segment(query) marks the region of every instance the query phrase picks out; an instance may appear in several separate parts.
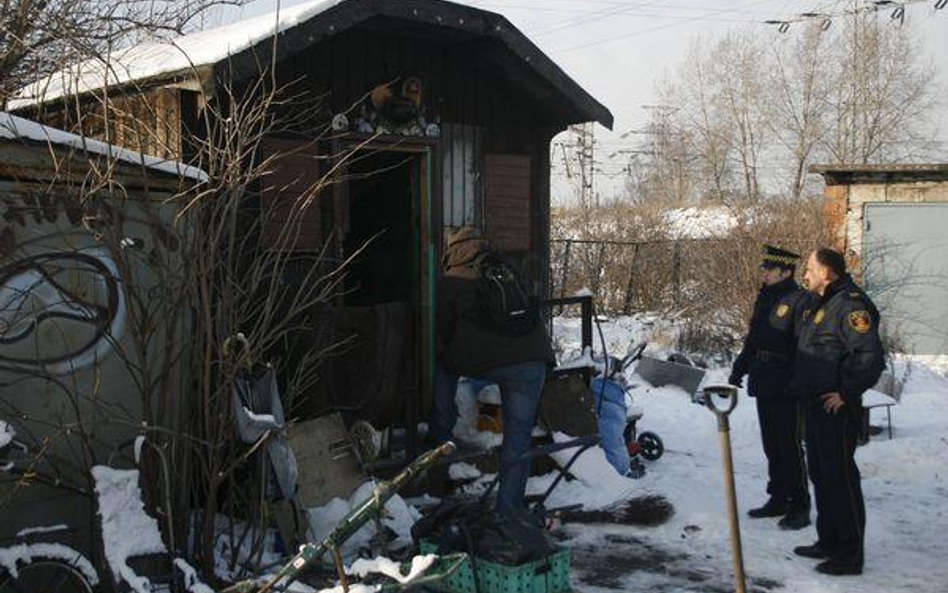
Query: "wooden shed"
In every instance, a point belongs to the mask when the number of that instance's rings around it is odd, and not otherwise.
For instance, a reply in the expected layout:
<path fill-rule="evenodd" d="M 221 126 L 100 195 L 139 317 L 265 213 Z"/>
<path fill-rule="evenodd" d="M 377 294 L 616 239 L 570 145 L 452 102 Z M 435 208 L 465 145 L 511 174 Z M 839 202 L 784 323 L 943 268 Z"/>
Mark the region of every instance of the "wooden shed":
<path fill-rule="evenodd" d="M 347 258 L 369 238 L 376 237 L 349 268 L 346 294 L 326 320 L 359 337 L 354 349 L 327 368 L 320 386 L 307 395 L 309 414 L 351 402 L 354 393 L 360 394 L 361 415 L 381 424 L 416 416 L 430 389 L 436 280 L 445 228 L 474 225 L 521 265 L 534 293 L 548 294 L 550 223 L 550 140 L 570 125 L 594 120 L 611 129 L 613 116 L 501 15 L 473 7 L 439 0 L 344 0 L 304 4 L 175 40 L 132 48 L 117 55 L 107 75 L 129 118 L 145 112 L 159 142 L 113 131 L 113 139 L 138 150 L 188 162 L 197 155 L 190 140 L 202 132 L 202 105 L 226 103 L 225 89 L 247 88 L 264 76 L 273 76 L 276 84 L 294 83 L 295 92 L 320 99 L 309 115 L 334 131 L 318 143 L 294 133 L 274 134 L 264 144 L 264 150 L 294 152 L 281 160 L 268 185 L 260 188 L 261 202 L 293 200 L 298 182 L 318 178 L 328 169 L 340 170 L 346 179 L 322 195 L 293 249 L 313 253 L 327 244 L 338 258 Z M 87 67 L 26 88 L 12 106 L 39 119 L 68 128 L 72 125 L 63 97 L 95 95 L 103 79 Z M 263 232 L 279 229 L 280 222 L 260 221 Z M 360 158 L 345 160 L 333 158 L 357 148 Z M 135 110 L 134 101 L 145 101 L 150 109 Z"/>

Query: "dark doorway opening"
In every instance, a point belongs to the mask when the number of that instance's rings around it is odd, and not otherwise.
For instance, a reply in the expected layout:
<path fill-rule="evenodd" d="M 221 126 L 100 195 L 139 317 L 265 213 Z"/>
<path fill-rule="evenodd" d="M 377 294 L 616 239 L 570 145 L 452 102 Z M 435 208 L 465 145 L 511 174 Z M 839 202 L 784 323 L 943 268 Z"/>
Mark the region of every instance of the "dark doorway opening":
<path fill-rule="evenodd" d="M 390 303 L 416 304 L 418 300 L 419 249 L 415 207 L 417 190 L 417 155 L 403 152 L 385 151 L 374 151 L 359 155 L 349 166 L 348 213 L 349 228 L 344 243 L 344 249 L 347 256 L 355 255 L 347 273 L 345 304 L 349 306 L 368 306 Z"/>

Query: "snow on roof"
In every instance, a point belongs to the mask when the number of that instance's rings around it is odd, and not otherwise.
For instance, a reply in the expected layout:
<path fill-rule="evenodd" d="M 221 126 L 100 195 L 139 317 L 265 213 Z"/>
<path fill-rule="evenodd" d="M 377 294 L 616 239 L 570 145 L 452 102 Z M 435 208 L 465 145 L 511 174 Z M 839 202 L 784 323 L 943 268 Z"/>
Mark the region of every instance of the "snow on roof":
<path fill-rule="evenodd" d="M 158 39 L 115 52 L 106 64 L 101 60 L 88 60 L 23 88 L 10 103 L 10 109 L 16 109 L 74 94 L 80 94 L 109 85 L 119 85 L 133 81 L 190 71 L 195 68 L 216 63 L 253 46 L 263 40 L 303 22 L 345 0 L 315 0 L 219 27 L 189 34 L 173 39 Z"/>
<path fill-rule="evenodd" d="M 151 169 L 200 181 L 208 181 L 208 175 L 201 169 L 183 164 L 179 162 L 148 155 L 39 124 L 33 121 L 0 111 L 0 139 L 22 139 L 48 143 L 76 149 L 117 159 L 131 164 L 142 165 Z"/>

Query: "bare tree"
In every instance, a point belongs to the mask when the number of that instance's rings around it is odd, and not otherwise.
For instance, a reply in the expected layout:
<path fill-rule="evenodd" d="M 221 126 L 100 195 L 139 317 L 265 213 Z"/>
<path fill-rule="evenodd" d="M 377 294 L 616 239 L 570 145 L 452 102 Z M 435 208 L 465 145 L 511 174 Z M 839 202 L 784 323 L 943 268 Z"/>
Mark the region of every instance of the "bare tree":
<path fill-rule="evenodd" d="M 932 83 L 933 73 L 930 67 L 921 63 L 919 50 L 908 26 L 899 27 L 887 22 L 880 22 L 877 13 L 857 13 L 847 18 L 844 29 L 835 34 L 831 59 L 834 68 L 826 74 L 830 79 L 824 101 L 828 131 L 822 144 L 829 161 L 845 163 L 866 163 L 918 158 L 930 147 L 931 129 L 927 116 L 934 104 L 935 89 Z"/>
<path fill-rule="evenodd" d="M 752 202 L 766 195 L 787 195 L 798 199 L 805 194 L 807 166 L 816 161 L 860 163 L 919 159 L 931 155 L 934 133 L 930 118 L 937 94 L 931 67 L 923 63 L 909 24 L 900 27 L 874 12 L 859 12 L 847 16 L 843 27 L 826 29 L 817 23 L 774 38 L 773 32 L 735 31 L 715 41 L 698 37 L 672 80 L 658 84 L 657 93 L 665 111 L 652 113 L 647 128 L 651 133 L 634 148 L 647 157 L 635 160 L 629 188 L 654 200 L 672 193 L 682 200 L 711 199 L 719 203 Z M 687 166 L 671 167 L 669 146 L 674 146 L 676 135 L 686 141 Z"/>
<path fill-rule="evenodd" d="M 6 0 L 0 4 L 0 108 L 5 108 L 12 93 L 36 80 L 87 59 L 105 59 L 113 52 L 149 36 L 182 33 L 212 7 L 224 4 L 242 4 L 248 0 L 125 0 L 120 2 L 105 0 Z"/>
<path fill-rule="evenodd" d="M 773 115 L 770 125 L 773 136 L 779 148 L 775 153 L 780 157 L 790 157 L 787 167 L 788 195 L 796 199 L 803 195 L 806 177 L 806 167 L 818 150 L 825 133 L 824 120 L 825 103 L 823 99 L 832 76 L 830 54 L 832 44 L 825 32 L 818 23 L 812 23 L 799 35 L 779 39 L 773 44 L 770 58 L 772 66 L 766 84 L 773 94 L 771 103 Z"/>

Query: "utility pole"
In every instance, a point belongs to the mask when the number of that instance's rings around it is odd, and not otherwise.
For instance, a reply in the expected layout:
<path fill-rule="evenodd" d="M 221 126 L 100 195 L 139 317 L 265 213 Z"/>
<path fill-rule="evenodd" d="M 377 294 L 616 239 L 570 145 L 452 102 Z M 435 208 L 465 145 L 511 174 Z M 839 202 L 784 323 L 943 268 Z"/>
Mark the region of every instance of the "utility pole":
<path fill-rule="evenodd" d="M 575 137 L 575 153 L 580 176 L 580 197 L 582 206 L 585 210 L 592 205 L 599 207 L 599 200 L 594 188 L 595 160 L 595 148 L 596 140 L 592 123 L 571 126 L 571 130 Z"/>

